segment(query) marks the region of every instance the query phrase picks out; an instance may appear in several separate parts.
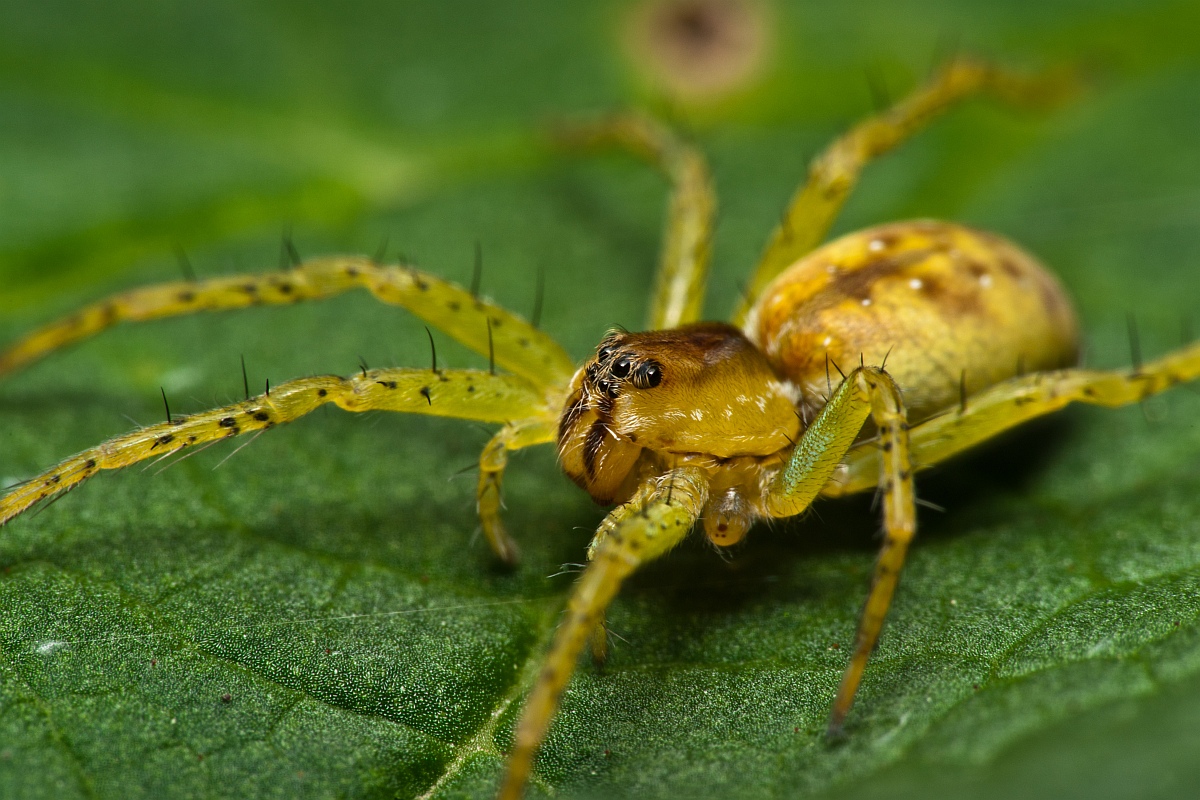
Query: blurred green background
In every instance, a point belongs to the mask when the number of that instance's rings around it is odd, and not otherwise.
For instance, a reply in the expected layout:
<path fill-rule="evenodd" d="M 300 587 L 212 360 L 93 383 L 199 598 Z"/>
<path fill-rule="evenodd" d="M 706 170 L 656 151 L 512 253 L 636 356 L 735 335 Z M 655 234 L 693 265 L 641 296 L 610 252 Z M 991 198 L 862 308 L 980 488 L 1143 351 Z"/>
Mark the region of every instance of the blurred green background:
<path fill-rule="evenodd" d="M 302 253 L 374 252 L 382 240 L 435 273 L 467 283 L 476 241 L 484 251 L 484 293 L 529 314 L 539 269 L 547 276 L 543 326 L 581 359 L 610 325 L 639 326 L 658 247 L 665 187 L 653 172 L 619 154 L 572 159 L 542 146 L 544 125 L 580 113 L 639 105 L 671 117 L 710 152 L 722 206 L 708 310 L 726 315 L 770 228 L 817 148 L 872 108 L 872 94 L 902 94 L 954 47 L 1023 68 L 1082 63 L 1096 80 L 1069 108 L 1033 115 L 973 102 L 868 171 L 837 229 L 923 215 L 959 220 L 1004 232 L 1050 263 L 1078 301 L 1092 366 L 1128 364 L 1126 317 L 1135 314 L 1147 356 L 1176 346 L 1200 295 L 1200 8 L 1193 2 L 813 2 L 745 5 L 734 42 L 750 42 L 748 67 L 727 80 L 671 78 L 638 28 L 649 12 L 632 2 L 0 3 L 0 342 L 110 291 L 179 276 L 173 249 L 183 247 L 200 276 L 273 269 L 285 227 Z M 459 422 L 327 412 L 274 432 L 222 465 L 216 449 L 171 468 L 104 477 L 0 534 L 0 797 L 488 797 L 520 698 L 573 580 L 559 565 L 577 561 L 602 511 L 558 473 L 546 448 L 516 457 L 507 479 L 508 520 L 526 555 L 518 571 L 498 570 L 475 530 L 470 467 L 488 432 Z M 584 661 L 545 749 L 535 790 L 563 797 L 1193 796 L 1200 769 L 1200 398 L 1182 389 L 1132 410 L 1083 409 L 927 479 L 920 492 L 948 511 L 929 512 L 843 744 L 827 746 L 821 735 L 873 562 L 877 521 L 867 501 L 822 504 L 805 520 L 758 531 L 727 561 L 695 541 L 633 580 L 611 614 L 618 648 L 603 674 Z M 243 355 L 254 387 L 299 375 L 426 362 L 422 325 L 363 296 L 316 305 L 187 318 L 116 330 L 5 380 L 0 390 L 0 480 L 7 484 L 137 422 L 158 421 L 160 385 L 181 413 L 239 398 Z M 484 363 L 442 336 L 438 356 L 453 367 Z"/>

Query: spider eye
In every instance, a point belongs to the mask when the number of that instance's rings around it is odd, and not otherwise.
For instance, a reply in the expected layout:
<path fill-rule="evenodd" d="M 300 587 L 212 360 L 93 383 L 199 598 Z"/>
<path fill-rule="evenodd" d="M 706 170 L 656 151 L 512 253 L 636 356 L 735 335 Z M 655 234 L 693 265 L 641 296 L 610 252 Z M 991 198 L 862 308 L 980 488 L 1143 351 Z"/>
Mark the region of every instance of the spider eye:
<path fill-rule="evenodd" d="M 611 357 L 615 348 L 613 345 L 605 345 L 598 350 L 597 357 L 600 362 L 607 362 Z"/>
<path fill-rule="evenodd" d="M 661 366 L 654 362 L 648 362 L 640 367 L 634 375 L 633 380 L 635 386 L 642 389 L 653 388 L 657 386 L 661 383 L 663 375 Z"/>
<path fill-rule="evenodd" d="M 632 364 L 632 360 L 628 355 L 620 357 L 612 366 L 611 371 L 612 375 L 618 378 L 624 378 L 628 376 L 630 372 Z"/>

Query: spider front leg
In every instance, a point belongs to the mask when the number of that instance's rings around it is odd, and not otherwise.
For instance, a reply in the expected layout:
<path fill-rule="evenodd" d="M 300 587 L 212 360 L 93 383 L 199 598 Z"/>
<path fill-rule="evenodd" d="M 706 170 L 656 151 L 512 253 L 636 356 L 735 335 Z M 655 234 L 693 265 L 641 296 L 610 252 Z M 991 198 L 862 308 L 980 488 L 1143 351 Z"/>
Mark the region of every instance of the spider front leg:
<path fill-rule="evenodd" d="M 878 367 L 861 367 L 851 372 L 803 435 L 786 465 L 775 475 L 763 500 L 767 511 L 773 517 L 789 517 L 804 511 L 830 480 L 858 436 L 868 416 L 872 418 L 881 435 L 882 470 L 876 460 L 877 482 L 884 490 L 884 542 L 874 572 L 871 589 L 860 620 L 851 661 L 843 677 L 832 708 L 828 732 L 838 734 L 853 701 L 868 660 L 880 634 L 916 524 L 908 426 L 899 388 L 888 374 Z"/>
<path fill-rule="evenodd" d="M 517 545 L 504 528 L 500 512 L 502 507 L 501 488 L 509 451 L 556 441 L 557 427 L 554 419 L 539 417 L 508 424 L 495 434 L 485 447 L 480 458 L 480 472 L 477 490 L 477 509 L 484 535 L 496 556 L 508 565 L 515 564 L 519 556 Z"/>
<path fill-rule="evenodd" d="M 519 800 L 528 779 L 535 755 L 544 738 L 584 646 L 625 579 L 640 566 L 667 553 L 685 537 L 699 516 L 708 497 L 708 482 L 703 470 L 683 466 L 655 479 L 639 493 L 640 501 L 623 506 L 619 522 L 609 528 L 577 584 L 535 684 L 526 702 L 516 727 L 505 779 L 499 794 L 500 800 Z"/>
<path fill-rule="evenodd" d="M 650 483 L 640 487 L 634 497 L 610 511 L 595 533 L 587 549 L 587 559 L 590 564 L 595 558 L 612 531 L 621 525 L 629 516 L 640 513 L 657 489 L 657 483 Z M 605 618 L 605 614 L 602 610 L 597 616 L 590 641 L 590 647 L 593 660 L 598 665 L 602 666 L 608 659 L 608 634 Z"/>
<path fill-rule="evenodd" d="M 653 293 L 646 320 L 647 330 L 669 329 L 698 320 L 702 316 L 717 202 L 714 185 L 703 153 L 661 123 L 638 114 L 622 114 L 593 123 L 564 127 L 559 133 L 564 142 L 576 147 L 590 147 L 612 143 L 628 149 L 659 168 L 672 184 L 662 251 Z"/>
<path fill-rule="evenodd" d="M 351 412 L 381 410 L 444 416 L 487 422 L 529 421 L 525 425 L 532 429 L 541 424 L 553 424 L 553 417 L 540 390 L 521 377 L 471 370 L 382 369 L 366 370 L 351 377 L 321 376 L 288 381 L 271 389 L 268 393 L 231 405 L 134 430 L 67 459 L 36 477 L 12 488 L 0 498 L 0 526 L 37 504 L 71 489 L 102 470 L 120 469 L 150 459 L 244 434 L 262 432 L 277 425 L 293 421 L 329 402 Z"/>
<path fill-rule="evenodd" d="M 837 139 L 811 162 L 807 180 L 793 197 L 779 225 L 775 228 L 747 289 L 732 317 L 733 324 L 740 325 L 768 284 L 785 269 L 822 242 L 856 184 L 864 167 L 873 159 L 883 155 L 928 125 L 934 118 L 975 95 L 990 93 L 1013 105 L 1040 106 L 1056 103 L 1076 89 L 1077 81 L 1073 74 L 1064 71 L 1026 77 L 977 60 L 958 58 L 941 68 L 929 82 L 884 111 L 865 119 Z"/>
<path fill-rule="evenodd" d="M 235 275 L 196 281 L 181 281 L 148 286 L 113 295 L 39 329 L 0 353 L 0 376 L 16 370 L 70 344 L 86 339 L 122 322 L 138 322 L 202 312 L 325 299 L 356 288 L 365 288 L 383 302 L 401 306 L 503 368 L 541 387 L 563 387 L 576 369 L 571 358 L 554 340 L 521 317 L 469 291 L 433 275 L 397 265 L 383 265 L 362 257 L 329 257 L 310 260 L 288 270 L 252 275 Z"/>

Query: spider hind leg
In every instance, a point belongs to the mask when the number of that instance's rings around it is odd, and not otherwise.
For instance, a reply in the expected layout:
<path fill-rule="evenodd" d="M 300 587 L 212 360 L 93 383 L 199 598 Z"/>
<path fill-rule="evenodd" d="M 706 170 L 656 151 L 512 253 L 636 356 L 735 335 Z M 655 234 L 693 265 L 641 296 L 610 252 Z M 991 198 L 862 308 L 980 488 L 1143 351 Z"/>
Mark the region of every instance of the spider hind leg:
<path fill-rule="evenodd" d="M 1074 402 L 1085 403 L 1113 408 L 1136 403 L 1175 386 L 1200 379 L 1200 343 L 1193 343 L 1133 369 L 1108 371 L 1069 369 L 1031 374 L 1010 379 L 970 397 L 965 409 L 956 408 L 914 426 L 910 433 L 913 463 L 918 470 L 928 468 L 1022 423 L 1059 410 Z M 842 473 L 821 492 L 825 496 L 838 496 L 872 489 L 878 481 L 873 450 L 859 447 L 850 453 Z"/>
<path fill-rule="evenodd" d="M 616 115 L 594 122 L 566 126 L 559 131 L 561 142 L 574 147 L 594 147 L 606 144 L 618 145 L 642 157 L 660 170 L 671 183 L 664 240 L 646 324 L 648 330 L 668 329 L 699 320 L 702 316 L 717 204 L 715 188 L 707 162 L 702 152 L 663 124 L 642 115 L 629 113 Z"/>
<path fill-rule="evenodd" d="M 823 241 L 867 164 L 891 150 L 926 127 L 934 118 L 975 95 L 990 94 L 1012 105 L 1037 107 L 1055 104 L 1070 95 L 1077 87 L 1077 77 L 1070 71 L 1058 71 L 1032 76 L 1019 75 L 982 61 L 960 57 L 944 65 L 931 80 L 885 110 L 863 120 L 834 141 L 811 162 L 808 177 L 793 196 L 779 225 L 775 228 L 732 320 L 739 326 L 762 293 L 776 276 Z"/>

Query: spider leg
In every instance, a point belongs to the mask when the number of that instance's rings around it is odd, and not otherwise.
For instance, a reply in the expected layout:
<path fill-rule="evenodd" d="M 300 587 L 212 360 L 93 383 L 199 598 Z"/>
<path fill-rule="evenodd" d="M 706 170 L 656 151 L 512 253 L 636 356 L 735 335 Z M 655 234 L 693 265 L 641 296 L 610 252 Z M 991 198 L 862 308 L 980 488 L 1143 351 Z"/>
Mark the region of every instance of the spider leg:
<path fill-rule="evenodd" d="M 656 490 L 657 484 L 651 483 L 642 486 L 630 500 L 612 509 L 599 526 L 588 546 L 587 555 L 589 563 L 595 560 L 597 554 L 609 535 L 630 516 L 640 512 Z M 593 659 L 598 665 L 603 665 L 608 659 L 608 641 L 605 615 L 602 611 L 597 614 L 597 618 L 590 641 L 590 647 Z M 668 483 L 668 495 L 672 492 Z"/>
<path fill-rule="evenodd" d="M 672 328 L 700 319 L 702 315 L 717 203 L 714 185 L 704 156 L 698 148 L 684 140 L 662 123 L 641 115 L 631 113 L 613 116 L 599 122 L 568 127 L 561 132 L 561 139 L 574 146 L 619 145 L 642 157 L 663 172 L 672 185 L 663 244 L 654 291 L 647 314 L 646 327 L 650 330 Z"/>
<path fill-rule="evenodd" d="M 518 560 L 519 553 L 516 543 L 505 530 L 500 513 L 502 504 L 501 493 L 503 475 L 507 464 L 508 452 L 555 441 L 557 434 L 557 423 L 552 417 L 545 416 L 529 418 L 507 424 L 495 434 L 485 447 L 480 458 L 480 472 L 477 491 L 477 509 L 485 537 L 497 557 L 506 563 L 513 564 Z"/>
<path fill-rule="evenodd" d="M 527 420 L 551 424 L 554 416 L 539 389 L 520 377 L 473 370 L 381 369 L 363 371 L 351 377 L 322 376 L 294 380 L 273 387 L 270 392 L 245 401 L 131 431 L 77 454 L 0 496 L 0 526 L 34 506 L 72 488 L 102 470 L 119 469 L 180 450 L 247 433 L 257 433 L 303 416 L 330 402 L 352 413 L 377 410 L 437 415 L 488 422 Z"/>
<path fill-rule="evenodd" d="M 531 770 L 535 753 L 541 744 L 575 667 L 579 655 L 604 611 L 614 598 L 624 579 L 641 565 L 665 554 L 684 538 L 700 515 L 708 494 L 707 479 L 702 470 L 685 466 L 655 479 L 635 513 L 626 513 L 620 523 L 610 529 L 577 583 L 533 689 L 527 699 L 516 727 L 505 779 L 499 794 L 500 800 L 517 800 L 521 795 Z"/>
<path fill-rule="evenodd" d="M 208 311 L 234 309 L 257 305 L 276 305 L 328 298 L 354 288 L 366 288 L 381 301 L 402 306 L 480 354 L 495 359 L 493 363 L 542 387 L 564 386 L 574 372 L 574 362 L 554 340 L 517 315 L 448 281 L 402 266 L 385 266 L 365 257 L 332 257 L 309 260 L 289 270 L 251 275 L 228 276 L 198 281 L 180 281 L 148 286 L 117 294 L 43 327 L 0 352 L 0 377 L 67 345 L 91 337 L 120 322 L 149 320 Z"/>
<path fill-rule="evenodd" d="M 791 516 L 804 510 L 825 486 L 853 444 L 868 416 L 872 418 L 881 433 L 882 470 L 878 459 L 873 463 L 877 471 L 876 482 L 884 486 L 884 542 L 874 571 L 871 589 L 860 619 L 850 664 L 845 672 L 833 704 L 829 728 L 831 734 L 839 731 L 852 703 L 870 655 L 878 639 L 916 525 L 915 498 L 910 461 L 909 432 L 899 388 L 887 373 L 876 367 L 860 367 L 851 372 L 801 438 L 788 462 L 775 476 L 763 501 L 768 514 L 775 517 Z"/>
<path fill-rule="evenodd" d="M 868 117 L 832 143 L 810 163 L 808 179 L 793 196 L 780 224 L 776 227 L 732 319 L 739 326 L 767 285 L 787 267 L 816 247 L 824 239 L 868 161 L 881 156 L 924 128 L 933 118 L 972 96 L 988 93 L 1014 105 L 1041 106 L 1058 102 L 1075 88 L 1075 76 L 1062 72 L 1023 76 L 977 60 L 956 57 L 937 72 L 929 82 L 880 113 Z"/>
<path fill-rule="evenodd" d="M 1025 421 L 1056 411 L 1073 402 L 1115 407 L 1131 404 L 1180 384 L 1200 378 L 1200 342 L 1178 350 L 1128 371 L 1099 371 L 1074 369 L 1037 373 L 1008 380 L 969 398 L 965 409 L 956 408 L 913 427 L 910 433 L 913 461 L 919 470 L 929 467 Z M 869 448 L 858 448 L 848 455 L 845 473 L 821 493 L 827 496 L 838 496 L 872 488 L 878 480 L 873 453 Z"/>

